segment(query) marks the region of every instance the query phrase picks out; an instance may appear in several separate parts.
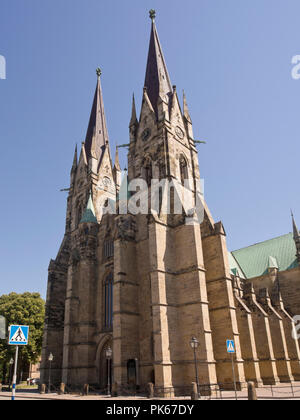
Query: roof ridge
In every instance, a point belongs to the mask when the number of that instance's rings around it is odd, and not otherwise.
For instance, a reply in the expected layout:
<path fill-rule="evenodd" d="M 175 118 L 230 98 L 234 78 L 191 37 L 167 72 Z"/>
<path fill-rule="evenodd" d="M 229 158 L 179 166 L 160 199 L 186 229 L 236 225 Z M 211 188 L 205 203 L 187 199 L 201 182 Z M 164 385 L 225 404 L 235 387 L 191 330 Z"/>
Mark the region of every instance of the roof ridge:
<path fill-rule="evenodd" d="M 238 251 L 253 247 L 257 245 L 272 241 L 277 239 L 282 238 L 286 236 L 292 235 L 292 232 L 289 232 L 289 233 L 277 236 L 273 238 L 272 238 L 262 241 L 255 243 L 254 244 L 243 247 L 240 248 L 233 251 L 231 251 L 231 253 L 238 252 Z"/>

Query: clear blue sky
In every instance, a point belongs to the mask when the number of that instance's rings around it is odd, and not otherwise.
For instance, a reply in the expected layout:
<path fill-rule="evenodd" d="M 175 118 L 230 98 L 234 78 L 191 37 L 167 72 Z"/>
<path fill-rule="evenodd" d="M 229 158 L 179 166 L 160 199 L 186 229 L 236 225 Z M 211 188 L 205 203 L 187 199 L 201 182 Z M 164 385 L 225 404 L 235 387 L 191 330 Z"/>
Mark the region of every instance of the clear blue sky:
<path fill-rule="evenodd" d="M 229 249 L 235 249 L 291 231 L 290 210 L 291 206 L 300 225 L 299 173 L 300 169 L 300 80 L 296 81 L 291 78 L 291 58 L 300 52 L 300 0 L 164 0 L 19 0 L 1 1 L 0 24 L 0 55 L 5 56 L 7 64 L 7 80 L 0 80 L 0 134 L 1 142 L 0 165 L 1 198 L 0 217 L 0 293 L 38 291 L 45 297 L 49 259 L 55 257 L 64 233 L 66 196 L 60 189 L 69 186 L 69 175 L 75 144 L 84 140 L 96 82 L 95 70 L 99 65 L 103 71 L 102 84 L 111 145 L 128 142 L 128 126 L 133 90 L 140 108 L 150 31 L 149 8 L 157 10 L 157 25 L 172 83 L 177 85 L 178 92 L 185 89 L 193 121 L 195 137 L 207 140 L 207 144 L 199 147 L 200 174 L 205 180 L 205 197 L 216 221 L 222 220 L 226 229 Z M 121 160 L 124 166 L 126 157 L 123 150 Z"/>

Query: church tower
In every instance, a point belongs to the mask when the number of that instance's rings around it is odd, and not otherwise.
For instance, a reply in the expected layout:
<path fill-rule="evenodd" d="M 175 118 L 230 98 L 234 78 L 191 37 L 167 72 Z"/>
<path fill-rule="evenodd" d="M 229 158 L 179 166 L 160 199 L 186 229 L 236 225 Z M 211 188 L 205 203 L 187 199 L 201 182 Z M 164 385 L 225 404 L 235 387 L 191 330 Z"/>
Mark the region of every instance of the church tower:
<path fill-rule="evenodd" d="M 97 325 L 96 318 L 98 316 L 99 325 L 98 330 L 102 330 L 103 318 L 102 309 L 97 311 L 97 306 L 103 308 L 103 294 L 102 283 L 98 284 L 97 277 L 107 274 L 107 278 L 112 275 L 112 269 L 107 269 L 105 262 L 111 265 L 113 245 L 113 221 L 109 214 L 105 214 L 105 207 L 110 203 L 114 207 L 116 200 L 116 185 L 119 180 L 120 166 L 117 158 L 113 169 L 111 157 L 101 84 L 101 70 L 97 69 L 97 82 L 85 140 L 82 144 L 80 155 L 78 160 L 76 145 L 71 172 L 70 185 L 67 206 L 66 229 L 62 245 L 55 260 L 51 260 L 49 267 L 45 328 L 42 359 L 41 374 L 42 378 L 47 376 L 47 356 L 51 351 L 55 358 L 52 372 L 54 382 L 58 383 L 63 382 L 67 384 L 94 383 L 99 383 L 99 371 L 91 368 L 91 360 L 96 357 L 92 350 L 96 346 L 92 344 Z M 112 303 L 104 302 L 110 318 L 112 318 Z M 98 241 L 100 241 L 101 254 L 99 258 Z M 98 269 L 98 262 L 104 263 Z"/>
<path fill-rule="evenodd" d="M 200 342 L 201 378 L 202 383 L 214 383 L 216 379 L 216 363 L 212 350 L 213 342 L 207 299 L 206 274 L 200 224 L 186 226 L 184 215 L 158 214 L 139 215 L 135 219 L 135 244 L 133 248 L 136 271 L 130 281 L 136 283 L 137 288 L 135 292 L 138 303 L 139 318 L 131 317 L 129 337 L 140 331 L 136 341 L 126 344 L 123 339 L 124 349 L 130 346 L 139 362 L 141 383 L 153 380 L 164 396 L 166 389 L 172 389 L 182 383 L 193 382 L 193 354 L 190 348 L 190 337 L 197 336 Z M 130 142 L 128 158 L 129 181 L 135 178 L 142 178 L 151 189 L 152 180 L 161 180 L 176 181 L 181 184 L 190 179 L 191 190 L 196 194 L 196 186 L 200 179 L 198 156 L 193 137 L 192 123 L 185 94 L 182 111 L 179 101 L 176 86 L 172 86 L 155 23 L 155 13 L 152 9 L 150 13 L 151 23 L 151 32 L 140 116 L 138 121 L 134 98 L 130 123 Z M 221 229 L 216 232 L 214 223 L 204 202 L 206 213 L 206 225 L 209 226 L 214 236 L 218 235 Z M 124 352 L 117 361 L 117 366 L 123 365 L 129 356 Z M 114 371 L 118 382 L 125 373 L 119 368 Z M 125 254 L 127 247 L 120 243 L 114 246 Z M 132 294 L 133 290 L 132 286 L 127 291 L 127 295 Z M 122 260 L 130 260 L 123 255 Z M 221 357 L 226 358 L 226 350 Z"/>
<path fill-rule="evenodd" d="M 46 314 L 41 370 L 41 381 L 46 384 L 49 376 L 47 359 L 51 352 L 54 356 L 51 373 L 54 384 L 66 383 L 70 389 L 88 384 L 107 393 L 110 384 L 121 394 L 138 390 L 145 392 L 148 382 L 154 383 L 156 395 L 167 397 L 178 395 L 195 381 L 195 361 L 192 346 L 197 342 L 197 364 L 199 384 L 209 393 L 209 387 L 218 384 L 232 389 L 232 360 L 226 349 L 226 340 L 233 340 L 235 348 L 234 368 L 237 387 L 242 388 L 246 381 L 273 383 L 292 379 L 289 356 L 283 327 L 265 290 L 256 298 L 253 286 L 245 281 L 245 288 L 237 287 L 240 282 L 230 269 L 225 230 L 222 222 L 215 223 L 199 187 L 200 175 L 197 150 L 195 146 L 192 121 L 185 93 L 181 107 L 176 88 L 171 82 L 155 22 L 155 10 L 150 10 L 151 30 L 141 108 L 138 114 L 133 95 L 129 131 L 128 174 L 121 176 L 121 168 L 117 149 L 113 166 L 105 115 L 101 81 L 101 70 L 97 68 L 97 82 L 86 136 L 81 148 L 79 159 L 76 146 L 71 171 L 65 234 L 56 259 L 50 261 L 47 293 Z M 183 206 L 178 212 L 177 201 L 187 189 L 190 194 L 192 207 Z M 293 217 L 294 235 L 298 260 L 300 260 L 300 236 Z M 294 374 L 299 368 L 299 348 L 295 350 Z M 158 183 L 158 209 L 151 203 Z M 291 332 L 291 320 L 286 317 L 286 331 Z M 145 190 L 132 188 L 139 183 L 144 185 Z M 164 198 L 168 194 L 169 206 L 164 207 Z"/>
<path fill-rule="evenodd" d="M 141 177 L 150 185 L 151 179 L 175 179 L 179 181 L 186 179 L 200 180 L 197 152 L 193 138 L 192 122 L 189 113 L 185 94 L 183 108 L 184 112 L 182 112 L 177 93 L 176 86 L 172 86 L 155 24 L 155 11 L 151 10 L 150 15 L 152 23 L 145 79 L 139 121 L 137 119 L 134 97 L 130 127 L 130 146 L 128 158 L 129 164 L 129 180 Z"/>

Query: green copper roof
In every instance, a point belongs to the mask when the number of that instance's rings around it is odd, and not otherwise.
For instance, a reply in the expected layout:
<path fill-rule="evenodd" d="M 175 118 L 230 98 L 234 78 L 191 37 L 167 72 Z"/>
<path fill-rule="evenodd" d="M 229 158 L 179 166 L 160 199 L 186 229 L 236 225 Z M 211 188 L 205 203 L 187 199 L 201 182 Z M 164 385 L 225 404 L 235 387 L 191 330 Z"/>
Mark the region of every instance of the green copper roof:
<path fill-rule="evenodd" d="M 245 276 L 241 268 L 238 263 L 230 252 L 228 254 L 230 269 L 231 269 L 231 273 L 236 276 L 238 275 L 239 277 L 244 279 L 245 277 Z"/>
<path fill-rule="evenodd" d="M 80 223 L 97 223 L 97 220 L 95 215 L 95 211 L 92 199 L 91 194 L 90 194 L 86 209 L 81 219 Z"/>
<path fill-rule="evenodd" d="M 292 233 L 291 233 L 269 240 L 235 251 L 231 253 L 235 260 L 238 267 L 240 267 L 247 278 L 254 278 L 265 274 L 268 272 L 268 268 L 277 268 L 281 271 L 289 270 L 298 266 L 298 263 L 296 257 L 296 248 Z M 231 263 L 230 265 L 231 269 L 236 267 Z"/>

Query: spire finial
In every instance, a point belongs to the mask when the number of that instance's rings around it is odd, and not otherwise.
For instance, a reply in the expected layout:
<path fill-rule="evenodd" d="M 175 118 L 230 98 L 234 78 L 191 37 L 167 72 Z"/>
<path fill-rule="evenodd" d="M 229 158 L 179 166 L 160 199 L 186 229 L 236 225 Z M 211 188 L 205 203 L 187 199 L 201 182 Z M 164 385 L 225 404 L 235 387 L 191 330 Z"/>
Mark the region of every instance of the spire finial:
<path fill-rule="evenodd" d="M 149 13 L 150 18 L 153 22 L 156 16 L 156 11 L 153 9 L 152 8 L 149 12 Z"/>
<path fill-rule="evenodd" d="M 99 67 L 96 69 L 96 73 L 98 77 L 99 79 L 102 73 L 101 69 Z"/>

